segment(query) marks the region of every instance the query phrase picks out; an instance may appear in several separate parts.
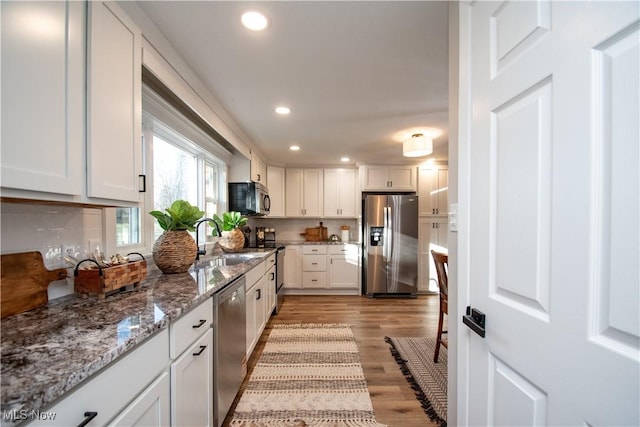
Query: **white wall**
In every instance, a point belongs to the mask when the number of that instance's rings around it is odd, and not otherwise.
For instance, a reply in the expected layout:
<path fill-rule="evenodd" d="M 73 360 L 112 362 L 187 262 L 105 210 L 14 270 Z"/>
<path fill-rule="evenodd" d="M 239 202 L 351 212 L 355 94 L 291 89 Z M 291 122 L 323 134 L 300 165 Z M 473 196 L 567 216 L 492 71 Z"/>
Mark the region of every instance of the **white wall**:
<path fill-rule="evenodd" d="M 102 233 L 103 211 L 99 209 L 31 204 L 24 204 L 2 203 L 0 207 L 1 217 L 0 227 L 1 231 L 0 254 L 33 251 L 40 251 L 43 255 L 45 265 L 49 270 L 66 266 L 62 259 L 63 248 L 70 247 L 83 259 L 90 243 L 94 250 L 96 245 L 103 247 L 101 239 Z M 73 293 L 73 283 L 71 279 L 67 279 L 54 282 L 49 286 L 49 300 Z M 68 269 L 69 276 L 73 276 L 73 269 Z"/>

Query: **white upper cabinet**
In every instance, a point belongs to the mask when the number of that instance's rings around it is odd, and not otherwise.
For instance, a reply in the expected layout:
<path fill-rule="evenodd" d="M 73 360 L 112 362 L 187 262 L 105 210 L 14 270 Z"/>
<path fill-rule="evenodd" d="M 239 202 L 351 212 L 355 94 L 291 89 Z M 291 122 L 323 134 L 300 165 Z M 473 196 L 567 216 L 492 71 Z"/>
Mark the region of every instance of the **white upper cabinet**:
<path fill-rule="evenodd" d="M 4 2 L 0 3 L 1 11 L 2 98 L 1 119 L 1 178 L 4 196 L 8 194 L 4 189 L 36 191 L 74 196 L 79 196 L 83 193 L 84 163 L 84 3 L 75 1 L 63 2 Z M 46 20 L 46 27 L 33 21 L 36 16 Z"/>
<path fill-rule="evenodd" d="M 267 168 L 267 185 L 271 202 L 269 217 L 283 217 L 285 214 L 285 169 L 280 167 L 268 166 Z"/>
<path fill-rule="evenodd" d="M 356 192 L 356 169 L 324 169 L 324 217 L 356 217 L 356 205 L 357 201 Z"/>
<path fill-rule="evenodd" d="M 285 175 L 286 179 L 285 212 L 287 216 L 309 216 L 320 217 L 323 213 L 323 169 L 286 169 Z"/>
<path fill-rule="evenodd" d="M 424 216 L 447 216 L 448 212 L 448 166 L 442 166 L 434 165 L 432 166 L 421 166 L 419 169 L 419 215 Z"/>
<path fill-rule="evenodd" d="M 92 1 L 88 3 L 87 78 L 87 185 L 89 197 L 135 202 L 139 201 L 140 177 L 142 170 L 141 112 L 141 32 L 123 11 L 113 2 L 96 2 Z"/>
<path fill-rule="evenodd" d="M 362 166 L 363 176 L 363 191 L 416 191 L 416 166 Z"/>
<path fill-rule="evenodd" d="M 263 161 L 258 155 L 251 151 L 250 171 L 251 175 L 251 181 L 256 182 L 263 184 L 266 184 L 267 180 L 266 167 Z"/>

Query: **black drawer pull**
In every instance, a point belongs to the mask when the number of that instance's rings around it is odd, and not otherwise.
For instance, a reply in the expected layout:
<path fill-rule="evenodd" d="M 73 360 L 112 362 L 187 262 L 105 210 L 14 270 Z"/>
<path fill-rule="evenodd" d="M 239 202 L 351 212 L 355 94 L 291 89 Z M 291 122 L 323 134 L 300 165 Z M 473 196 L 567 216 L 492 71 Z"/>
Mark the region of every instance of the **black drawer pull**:
<path fill-rule="evenodd" d="M 201 327 L 202 326 L 206 323 L 206 320 L 205 319 L 201 319 L 197 325 L 193 325 L 192 328 L 196 329 Z"/>
<path fill-rule="evenodd" d="M 88 411 L 83 413 L 85 418 L 77 427 L 83 427 L 85 426 L 98 415 L 98 412 Z"/>
<path fill-rule="evenodd" d="M 192 356 L 198 356 L 202 354 L 206 348 L 208 346 L 200 346 L 200 351 L 192 354 L 194 355 Z"/>

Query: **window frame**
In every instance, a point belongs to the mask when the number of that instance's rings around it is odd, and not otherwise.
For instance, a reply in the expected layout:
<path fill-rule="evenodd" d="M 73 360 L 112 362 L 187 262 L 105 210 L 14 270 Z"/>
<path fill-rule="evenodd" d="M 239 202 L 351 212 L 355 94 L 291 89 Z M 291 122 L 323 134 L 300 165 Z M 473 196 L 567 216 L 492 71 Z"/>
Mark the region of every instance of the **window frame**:
<path fill-rule="evenodd" d="M 104 208 L 103 224 L 105 247 L 109 254 L 139 252 L 146 257 L 151 254 L 154 242 L 154 229 L 155 219 L 147 213 L 154 209 L 153 139 L 155 134 L 167 142 L 195 156 L 197 173 L 196 185 L 197 205 L 205 211 L 205 164 L 208 163 L 217 169 L 216 213 L 220 214 L 227 209 L 227 196 L 226 192 L 228 169 L 232 154 L 205 132 L 147 86 L 143 84 L 143 106 L 141 143 L 143 147 L 143 172 L 145 176 L 146 191 L 140 194 L 139 204 L 130 207 L 139 208 L 140 218 L 140 244 L 116 246 L 116 208 Z M 207 237 L 204 242 L 210 247 L 216 240 L 208 233 L 204 233 Z"/>

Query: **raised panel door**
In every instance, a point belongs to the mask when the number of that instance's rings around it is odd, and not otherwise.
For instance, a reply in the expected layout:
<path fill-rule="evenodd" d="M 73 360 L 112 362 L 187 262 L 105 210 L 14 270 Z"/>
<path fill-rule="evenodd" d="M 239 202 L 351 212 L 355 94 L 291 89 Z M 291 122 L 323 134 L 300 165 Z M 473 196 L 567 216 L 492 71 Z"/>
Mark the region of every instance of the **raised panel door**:
<path fill-rule="evenodd" d="M 302 169 L 295 169 L 287 168 L 285 171 L 285 212 L 286 216 L 302 216 L 304 206 L 303 202 L 304 182 L 304 173 Z"/>
<path fill-rule="evenodd" d="M 393 166 L 389 168 L 389 179 L 390 185 L 388 186 L 394 190 L 415 190 L 416 184 L 416 168 L 411 166 L 407 167 Z"/>
<path fill-rule="evenodd" d="M 139 202 L 140 176 L 142 169 L 141 111 L 141 63 L 142 59 L 141 32 L 115 2 L 88 2 L 89 17 L 88 21 L 87 96 L 87 192 L 89 197 L 135 202 Z"/>
<path fill-rule="evenodd" d="M 303 196 L 303 200 L 304 216 L 314 216 L 318 217 L 323 215 L 323 169 L 304 169 Z"/>
<path fill-rule="evenodd" d="M 81 196 L 84 190 L 84 37 L 84 3 L 75 1 L 39 2 L 3 1 L 1 5 L 1 38 L 2 70 L 1 183 L 3 188 L 38 191 L 75 196 Z M 47 37 L 34 37 L 33 28 L 24 24 L 26 19 L 38 16 L 47 16 Z"/>
<path fill-rule="evenodd" d="M 118 416 L 108 424 L 109 426 L 134 427 L 162 427 L 170 424 L 170 377 L 168 372 L 164 372 L 146 389 Z"/>
<path fill-rule="evenodd" d="M 271 201 L 271 205 L 269 217 L 281 217 L 285 216 L 285 169 L 280 167 L 268 166 L 267 169 L 267 186 L 269 190 L 269 194 Z"/>
<path fill-rule="evenodd" d="M 171 425 L 178 426 L 213 426 L 213 330 L 209 328 L 206 333 L 171 364 Z"/>

